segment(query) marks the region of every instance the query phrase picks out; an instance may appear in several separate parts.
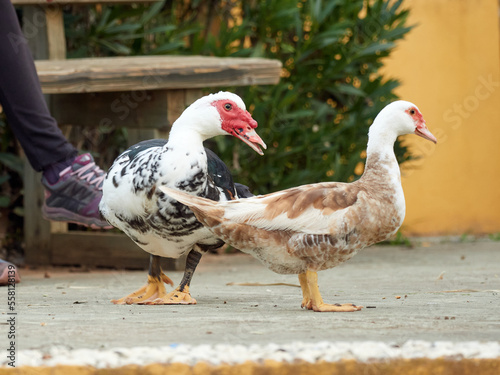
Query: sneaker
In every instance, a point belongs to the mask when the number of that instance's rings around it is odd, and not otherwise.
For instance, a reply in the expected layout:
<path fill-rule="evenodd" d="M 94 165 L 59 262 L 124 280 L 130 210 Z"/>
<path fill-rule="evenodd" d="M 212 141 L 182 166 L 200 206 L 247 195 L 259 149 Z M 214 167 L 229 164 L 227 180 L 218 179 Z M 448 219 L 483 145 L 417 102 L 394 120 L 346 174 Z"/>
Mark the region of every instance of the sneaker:
<path fill-rule="evenodd" d="M 71 165 L 66 168 L 59 173 L 59 178 L 54 184 L 50 184 L 46 178 L 42 176 L 42 183 L 46 189 L 45 192 L 45 199 L 42 209 L 43 216 L 48 220 L 70 222 L 82 225 L 96 229 L 109 229 L 113 227 L 103 219 L 99 212 L 98 206 L 102 196 L 102 185 L 106 174 L 95 163 L 92 156 L 87 153 L 78 156 Z"/>
<path fill-rule="evenodd" d="M 16 283 L 20 283 L 20 277 L 16 266 L 11 263 L 5 261 L 1 259 L 0 260 L 0 286 L 4 286 L 10 284 L 12 284 L 12 280 Z"/>

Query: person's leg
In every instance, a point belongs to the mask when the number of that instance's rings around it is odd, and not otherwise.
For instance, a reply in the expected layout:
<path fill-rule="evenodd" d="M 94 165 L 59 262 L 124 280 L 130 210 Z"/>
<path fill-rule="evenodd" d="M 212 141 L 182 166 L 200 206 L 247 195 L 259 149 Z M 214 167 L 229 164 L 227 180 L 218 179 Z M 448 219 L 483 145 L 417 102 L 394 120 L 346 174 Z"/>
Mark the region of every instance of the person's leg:
<path fill-rule="evenodd" d="M 74 222 L 95 228 L 110 228 L 109 224 L 101 218 L 98 208 L 102 195 L 102 183 L 105 174 L 94 162 L 91 154 L 84 154 L 77 157 L 78 152 L 64 136 L 58 127 L 56 121 L 50 114 L 43 96 L 32 56 L 21 30 L 14 8 L 9 0 L 0 0 L 0 101 L 14 134 L 19 141 L 30 163 L 35 170 L 43 172 L 42 183 L 46 189 L 46 197 L 42 210 L 44 217 L 50 220 Z"/>
<path fill-rule="evenodd" d="M 10 125 L 14 134 L 19 141 L 32 167 L 37 171 L 41 171 L 59 162 L 70 162 L 79 154 L 63 135 L 55 120 L 50 114 L 43 96 L 33 60 L 26 41 L 22 33 L 14 8 L 9 0 L 0 0 L 0 100 Z"/>

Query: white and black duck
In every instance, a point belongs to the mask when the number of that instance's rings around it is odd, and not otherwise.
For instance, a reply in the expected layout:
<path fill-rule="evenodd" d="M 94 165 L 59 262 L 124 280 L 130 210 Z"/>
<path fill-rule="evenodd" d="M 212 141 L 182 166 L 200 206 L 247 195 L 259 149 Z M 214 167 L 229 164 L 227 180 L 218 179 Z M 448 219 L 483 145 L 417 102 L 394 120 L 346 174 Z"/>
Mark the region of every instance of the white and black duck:
<path fill-rule="evenodd" d="M 103 196 L 100 206 L 101 215 L 110 223 L 124 232 L 140 247 L 151 254 L 148 284 L 132 294 L 111 302 L 118 304 L 131 303 L 162 304 L 195 304 L 196 300 L 190 295 L 189 287 L 192 276 L 203 252 L 222 246 L 223 242 L 215 236 L 198 221 L 190 209 L 165 195 L 158 187 L 163 186 L 171 187 L 193 195 L 217 201 L 229 200 L 252 195 L 245 186 L 234 183 L 228 168 L 214 153 L 203 146 L 203 141 L 218 135 L 232 135 L 242 140 L 262 156 L 265 144 L 255 131 L 257 123 L 246 110 L 244 102 L 237 95 L 227 92 L 220 92 L 199 99 L 189 106 L 173 124 L 168 141 L 156 139 L 142 142 L 129 148 L 116 159 L 109 171 L 103 185 Z M 177 258 L 188 253 L 184 276 L 180 284 L 174 291 L 167 293 L 164 282 L 173 286 L 173 282 L 161 271 L 160 257 Z"/>

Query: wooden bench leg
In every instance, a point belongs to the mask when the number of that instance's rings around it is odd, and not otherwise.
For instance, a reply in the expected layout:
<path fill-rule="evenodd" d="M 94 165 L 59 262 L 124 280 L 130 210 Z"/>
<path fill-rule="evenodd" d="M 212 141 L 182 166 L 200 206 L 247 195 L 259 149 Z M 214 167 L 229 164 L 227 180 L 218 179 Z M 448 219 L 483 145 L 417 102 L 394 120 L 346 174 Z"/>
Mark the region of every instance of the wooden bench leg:
<path fill-rule="evenodd" d="M 25 163 L 24 176 L 24 227 L 25 249 L 25 263 L 29 265 L 47 265 L 51 264 L 51 249 L 50 242 L 51 232 L 50 223 L 43 219 L 41 209 L 44 199 L 44 192 L 40 182 L 41 177 L 40 173 L 36 173 L 28 163 Z"/>

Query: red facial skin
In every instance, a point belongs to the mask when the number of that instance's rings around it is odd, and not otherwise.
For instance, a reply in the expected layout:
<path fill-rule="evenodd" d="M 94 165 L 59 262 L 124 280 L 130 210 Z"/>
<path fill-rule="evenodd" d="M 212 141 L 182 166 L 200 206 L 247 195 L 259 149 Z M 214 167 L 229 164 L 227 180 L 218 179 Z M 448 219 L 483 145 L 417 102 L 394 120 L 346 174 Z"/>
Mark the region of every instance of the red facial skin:
<path fill-rule="evenodd" d="M 435 137 L 428 129 L 422 114 L 420 112 L 416 107 L 412 107 L 408 109 L 407 108 L 406 113 L 410 116 L 411 116 L 414 121 L 416 124 L 415 134 L 431 141 L 435 143 L 437 143 L 437 141 Z"/>
<path fill-rule="evenodd" d="M 422 123 L 422 121 L 425 125 L 425 121 L 423 117 L 423 116 L 417 108 L 413 107 L 410 108 L 405 111 L 418 123 Z"/>
<path fill-rule="evenodd" d="M 219 112 L 222 122 L 221 127 L 228 133 L 242 140 L 258 153 L 262 155 L 262 151 L 259 146 L 266 148 L 266 145 L 254 130 L 258 125 L 249 112 L 241 108 L 232 100 L 227 99 L 225 100 L 219 100 L 212 103 L 212 104 Z"/>
<path fill-rule="evenodd" d="M 238 107 L 236 103 L 230 100 L 218 100 L 212 104 L 217 108 L 222 120 L 222 129 L 231 134 L 235 135 L 234 133 L 235 129 L 241 128 L 250 130 L 253 128 L 257 128 L 258 124 L 252 117 L 249 112 Z"/>

